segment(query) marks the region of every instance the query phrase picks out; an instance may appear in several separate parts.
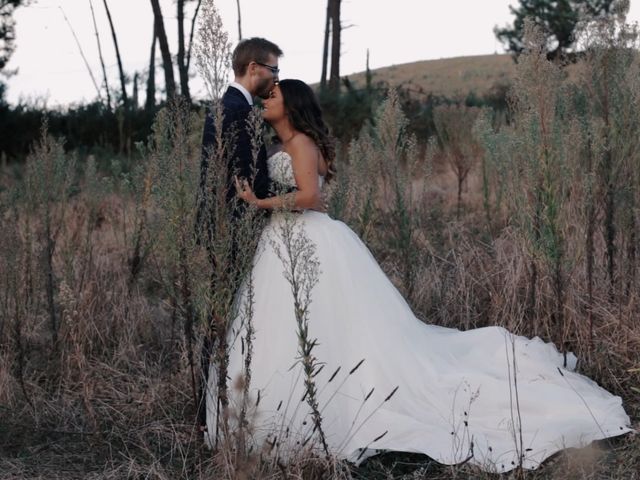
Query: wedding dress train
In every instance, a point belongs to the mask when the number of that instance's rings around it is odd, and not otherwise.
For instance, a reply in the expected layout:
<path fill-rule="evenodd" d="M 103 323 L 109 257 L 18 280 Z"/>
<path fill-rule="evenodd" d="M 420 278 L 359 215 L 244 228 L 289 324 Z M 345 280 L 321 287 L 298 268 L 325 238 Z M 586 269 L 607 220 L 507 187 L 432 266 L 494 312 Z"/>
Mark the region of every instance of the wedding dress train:
<path fill-rule="evenodd" d="M 552 344 L 511 334 L 499 326 L 464 331 L 431 325 L 419 321 L 358 236 L 344 224 L 323 213 L 307 211 L 301 214 L 274 213 L 262 234 L 252 275 L 253 307 L 248 417 L 253 444 L 284 456 L 311 442 L 323 449 L 307 398 L 291 284 L 283 273 L 282 229 L 290 219 L 315 247 L 314 258 L 319 262 L 318 279 L 310 294 L 308 338 L 318 340 L 312 353 L 324 367 L 313 377 L 321 420 L 320 427 L 330 453 L 357 462 L 380 451 L 420 452 L 446 465 L 467 461 L 489 471 L 505 472 L 521 464 L 524 468 L 535 469 L 543 460 L 563 448 L 584 446 L 595 440 L 630 432 L 630 420 L 623 409 L 620 397 L 612 395 L 590 379 L 573 371 L 577 359 L 569 354 L 566 369 L 563 357 Z M 230 411 L 239 413 L 244 396 L 237 380 L 244 375 L 247 323 L 239 314 L 230 333 L 229 381 Z M 286 185 L 294 185 L 289 156 L 282 151 L 269 159 L 270 177 Z M 216 369 L 211 365 L 207 398 L 208 442 L 212 443 L 216 425 Z M 247 298 L 246 284 L 238 303 Z"/>

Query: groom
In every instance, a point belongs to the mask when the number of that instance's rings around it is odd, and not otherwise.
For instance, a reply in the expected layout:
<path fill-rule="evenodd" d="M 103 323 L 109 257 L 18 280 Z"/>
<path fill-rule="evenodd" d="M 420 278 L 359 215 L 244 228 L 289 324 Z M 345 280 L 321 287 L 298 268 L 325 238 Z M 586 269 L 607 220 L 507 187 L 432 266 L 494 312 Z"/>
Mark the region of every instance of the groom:
<path fill-rule="evenodd" d="M 222 139 L 234 131 L 235 135 L 231 155 L 228 156 L 227 200 L 229 204 L 235 195 L 234 174 L 249 180 L 255 174 L 253 189 L 259 199 L 268 197 L 270 188 L 267 167 L 267 157 L 264 143 L 260 147 L 254 173 L 250 133 L 247 129 L 247 120 L 252 110 L 255 97 L 268 98 L 269 93 L 278 81 L 278 58 L 283 55 L 281 49 L 273 43 L 263 38 L 255 37 L 243 40 L 236 47 L 232 55 L 232 66 L 235 78 L 230 84 L 222 98 L 223 119 L 222 124 Z M 205 209 L 206 180 L 209 163 L 209 155 L 216 147 L 215 116 L 209 111 L 206 116 L 203 134 L 200 192 L 197 216 L 198 225 L 201 229 L 207 221 Z"/>
<path fill-rule="evenodd" d="M 254 172 L 250 133 L 247 129 L 247 120 L 252 110 L 254 97 L 268 98 L 270 92 L 278 81 L 278 60 L 282 53 L 281 49 L 275 44 L 265 39 L 255 37 L 240 41 L 234 51 L 232 57 L 232 66 L 235 78 L 230 84 L 222 98 L 223 116 L 221 138 L 225 138 L 233 132 L 233 144 L 230 149 L 227 168 L 227 204 L 231 205 L 236 193 L 233 176 L 237 175 L 246 179 L 253 179 L 253 190 L 258 198 L 264 198 L 270 195 L 271 188 L 267 168 L 267 155 L 265 145 L 260 146 Z M 203 135 L 200 190 L 199 194 L 196 227 L 200 234 L 215 235 L 216 225 L 212 224 L 212 212 L 207 210 L 207 176 L 210 152 L 216 151 L 216 134 L 215 117 L 209 111 L 206 116 Z M 206 393 L 211 352 L 214 340 L 210 330 L 205 336 L 201 361 L 201 380 L 198 413 L 198 423 L 202 431 L 206 429 Z M 236 218 L 242 215 L 241 210 L 233 208 L 232 215 Z"/>

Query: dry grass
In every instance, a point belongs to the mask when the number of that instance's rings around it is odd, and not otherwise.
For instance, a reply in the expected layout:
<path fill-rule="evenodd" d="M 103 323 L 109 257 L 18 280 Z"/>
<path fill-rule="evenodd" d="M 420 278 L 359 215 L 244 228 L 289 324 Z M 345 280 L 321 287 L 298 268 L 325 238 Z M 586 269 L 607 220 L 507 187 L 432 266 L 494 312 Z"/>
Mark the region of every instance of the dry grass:
<path fill-rule="evenodd" d="M 390 86 L 402 86 L 417 92 L 430 93 L 451 98 L 465 97 L 469 92 L 473 92 L 480 96 L 488 92 L 497 84 L 511 84 L 515 76 L 515 64 L 511 56 L 504 54 L 461 57 L 415 62 L 379 68 L 373 71 L 373 82 L 382 81 L 388 82 Z M 347 77 L 357 86 L 365 86 L 365 72 L 358 72 Z"/>
<path fill-rule="evenodd" d="M 46 318 L 34 315 L 23 327 L 27 358 L 24 373 L 26 397 L 16 376 L 14 343 L 5 336 L 0 365 L 0 478 L 225 478 L 224 463 L 210 454 L 196 431 L 186 348 L 181 317 L 174 318 L 171 302 L 158 281 L 158 266 L 152 254 L 131 294 L 128 290 L 128 259 L 134 227 L 135 204 L 125 195 L 109 194 L 97 205 L 100 224 L 92 234 L 92 271 L 80 290 L 69 285 L 60 288 L 59 299 L 64 314 L 60 334 L 63 356 L 58 358 L 50 350 Z M 472 240 L 472 227 L 483 214 L 476 169 L 471 172 L 465 196 L 465 214 L 459 222 L 453 221 L 457 199 L 456 179 L 436 157 L 432 176 L 423 181 L 426 200 L 440 205 L 441 225 L 429 225 L 428 249 L 434 240 L 437 227 L 444 243 L 430 263 L 422 264 L 411 302 L 424 318 L 445 325 L 467 328 L 497 322 L 513 329 L 521 328 L 508 313 L 512 301 L 497 294 L 510 282 L 520 283 L 525 269 L 508 231 L 494 242 L 493 252 Z M 640 416 L 640 403 L 634 388 L 640 385 L 637 368 L 640 349 L 640 331 L 629 315 L 635 310 L 613 311 L 602 298 L 594 355 L 585 358 L 582 369 L 610 390 L 623 395 L 628 412 L 636 419 Z M 578 452 L 565 452 L 547 463 L 540 471 L 526 474 L 528 478 L 635 478 L 640 459 L 640 441 L 634 435 Z M 346 478 L 493 478 L 465 466 L 454 469 L 434 464 L 424 456 L 387 455 L 341 475 Z M 235 472 L 239 478 L 322 478 L 336 466 L 322 466 L 324 460 L 303 459 L 282 469 L 262 464 L 255 458 Z M 61 251 L 86 225 L 88 211 L 81 196 L 70 204 L 66 237 L 60 239 Z M 404 288 L 391 255 L 378 251 L 389 274 Z"/>
<path fill-rule="evenodd" d="M 81 292 L 76 292 L 65 301 L 74 302 L 76 324 L 60 336 L 70 355 L 64 364 L 57 363 L 48 349 L 46 319 L 33 317 L 26 327 L 25 341 L 30 345 L 24 383 L 33 408 L 27 403 L 16 378 L 14 352 L 4 349 L 0 366 L 0 478 L 95 479 L 146 478 L 225 478 L 218 460 L 210 454 L 195 429 L 186 346 L 179 325 L 172 319 L 170 302 L 157 284 L 153 260 L 143 274 L 136 290 L 127 298 L 128 271 L 125 265 L 129 246 L 122 241 L 122 213 L 133 219 L 133 203 L 111 194 L 99 206 L 101 225 L 94 236 L 94 273 Z M 464 242 L 444 261 L 423 269 L 413 303 L 426 317 L 444 325 L 474 327 L 499 317 L 505 326 L 519 328 L 500 312 L 506 307 L 485 291 L 499 292 L 507 282 L 518 278 L 518 260 L 510 254 L 513 248 L 507 235 L 497 243 L 500 254 L 493 258 L 485 249 Z M 632 387 L 640 385 L 637 369 L 640 335 L 637 324 L 619 321 L 619 314 L 602 306 L 596 353 L 584 360 L 583 369 L 606 387 L 624 396 L 627 411 L 636 419 L 640 416 L 640 402 Z M 527 478 L 567 478 L 571 479 L 636 478 L 640 460 L 640 439 L 630 435 L 610 443 L 604 442 L 584 450 L 563 452 L 538 471 L 527 473 Z M 386 454 L 342 475 L 346 478 L 494 478 L 466 466 L 453 469 L 435 464 L 423 456 Z M 246 478 L 299 478 L 323 478 L 323 461 L 308 459 L 286 467 L 286 475 L 277 467 L 261 466 L 255 458 L 256 465 L 247 466 Z M 449 219 L 455 214 L 456 178 L 447 172 L 433 175 L 427 183 L 428 189 L 437 190 L 444 204 L 443 213 Z M 79 199 L 68 222 L 70 232 L 77 230 L 86 218 Z M 442 282 L 452 286 L 457 280 L 467 281 L 448 291 L 447 297 L 433 297 Z M 480 202 L 470 205 L 464 221 L 472 223 L 483 207 Z M 447 237 L 469 235 L 461 224 L 451 224 Z M 472 313 L 484 299 L 492 313 Z M 132 221 L 126 223 L 129 234 L 133 229 Z M 462 292 L 469 301 L 460 303 Z M 77 343 L 82 347 L 79 352 L 72 349 Z M 472 182 L 468 193 L 474 193 Z"/>
<path fill-rule="evenodd" d="M 516 64 L 510 54 L 494 54 L 490 55 L 469 56 L 420 61 L 383 67 L 371 71 L 373 83 L 382 82 L 392 87 L 400 87 L 405 88 L 420 99 L 429 94 L 454 99 L 463 99 L 471 92 L 480 97 L 489 94 L 495 93 L 495 89 L 511 86 L 516 78 Z M 358 88 L 364 88 L 366 80 L 366 71 L 351 74 L 346 77 Z M 578 64 L 570 65 L 565 69 L 570 78 L 574 79 L 579 76 L 582 65 Z"/>

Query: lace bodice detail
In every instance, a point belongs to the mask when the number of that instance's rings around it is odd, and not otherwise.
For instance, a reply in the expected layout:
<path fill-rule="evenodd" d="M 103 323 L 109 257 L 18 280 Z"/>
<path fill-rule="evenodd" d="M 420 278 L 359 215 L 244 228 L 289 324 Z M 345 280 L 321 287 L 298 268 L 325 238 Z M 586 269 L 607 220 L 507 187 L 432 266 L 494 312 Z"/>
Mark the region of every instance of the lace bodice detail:
<path fill-rule="evenodd" d="M 292 187 L 293 188 L 297 187 L 293 171 L 291 156 L 285 151 L 278 151 L 272 155 L 267 159 L 268 173 L 270 179 L 283 186 L 288 188 Z M 325 177 L 319 176 L 319 186 L 322 188 Z"/>

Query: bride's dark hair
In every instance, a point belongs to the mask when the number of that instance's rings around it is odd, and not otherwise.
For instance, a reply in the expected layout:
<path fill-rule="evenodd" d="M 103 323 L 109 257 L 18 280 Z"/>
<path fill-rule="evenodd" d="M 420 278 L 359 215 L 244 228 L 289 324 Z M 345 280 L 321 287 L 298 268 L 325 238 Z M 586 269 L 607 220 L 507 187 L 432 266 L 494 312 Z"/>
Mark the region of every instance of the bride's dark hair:
<path fill-rule="evenodd" d="M 322 117 L 322 112 L 317 98 L 311 87 L 301 80 L 287 79 L 279 81 L 279 85 L 283 98 L 284 106 L 293 127 L 311 138 L 319 148 L 327 165 L 326 181 L 330 181 L 336 173 L 334 164 L 335 158 L 335 148 L 333 140 Z"/>

